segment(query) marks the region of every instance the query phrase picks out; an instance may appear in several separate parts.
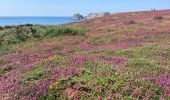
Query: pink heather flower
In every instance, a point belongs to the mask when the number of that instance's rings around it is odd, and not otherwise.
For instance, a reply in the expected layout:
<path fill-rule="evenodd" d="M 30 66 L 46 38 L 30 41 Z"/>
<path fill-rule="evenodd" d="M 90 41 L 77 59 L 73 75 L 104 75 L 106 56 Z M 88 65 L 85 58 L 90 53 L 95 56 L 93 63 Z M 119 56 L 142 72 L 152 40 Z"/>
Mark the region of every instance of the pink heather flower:
<path fill-rule="evenodd" d="M 128 33 L 131 34 L 133 34 L 138 37 L 140 36 L 147 35 L 151 35 L 149 34 L 155 35 L 159 35 L 165 33 L 169 33 L 170 31 L 170 29 L 168 28 L 163 28 L 165 29 L 161 28 L 161 30 L 157 29 L 145 30 L 141 29 L 143 30 L 138 30 L 132 33 Z"/>
<path fill-rule="evenodd" d="M 83 43 L 82 45 L 81 43 L 81 48 L 84 50 L 88 50 L 92 48 L 93 48 L 93 46 L 87 43 Z"/>
<path fill-rule="evenodd" d="M 4 65 L 2 66 L 5 67 L 11 67 L 18 63 L 20 61 L 14 60 L 16 61 L 11 61 L 11 62 Z"/>
<path fill-rule="evenodd" d="M 157 77 L 156 81 L 156 85 L 160 88 L 164 89 L 166 91 L 165 94 L 166 95 L 169 97 L 170 97 L 170 74 L 166 73 L 162 74 L 161 74 Z"/>
<path fill-rule="evenodd" d="M 129 82 L 127 82 L 127 86 L 130 87 L 131 85 L 131 83 Z"/>
<path fill-rule="evenodd" d="M 141 88 L 137 88 L 134 90 L 133 91 L 131 94 L 131 96 L 132 96 L 140 92 L 141 90 Z"/>
<path fill-rule="evenodd" d="M 156 85 L 160 88 L 163 88 L 164 89 L 170 86 L 170 74 L 164 73 L 166 74 L 163 74 L 159 75 L 156 81 Z"/>
<path fill-rule="evenodd" d="M 33 65 L 31 64 L 27 64 L 20 67 L 24 68 L 29 68 Z"/>
<path fill-rule="evenodd" d="M 164 99 L 161 95 L 160 100 L 164 100 Z"/>
<path fill-rule="evenodd" d="M 123 65 L 127 63 L 125 60 L 119 57 L 112 57 L 112 60 L 114 64 L 119 65 Z"/>
<path fill-rule="evenodd" d="M 96 99 L 99 100 L 103 100 L 101 96 L 100 96 Z"/>
<path fill-rule="evenodd" d="M 17 55 L 17 53 L 11 53 L 4 55 L 0 56 L 0 59 L 5 59 L 13 57 Z"/>
<path fill-rule="evenodd" d="M 170 89 L 166 94 L 169 98 L 170 96 Z"/>
<path fill-rule="evenodd" d="M 112 48 L 114 50 L 121 49 L 129 47 L 128 46 L 127 42 L 123 42 L 115 44 Z"/>
<path fill-rule="evenodd" d="M 56 48 L 56 44 L 47 44 L 47 46 L 42 48 L 42 50 L 48 51 L 52 50 Z"/>
<path fill-rule="evenodd" d="M 79 63 L 83 63 L 85 59 L 85 57 L 81 56 L 77 57 L 75 57 L 74 60 L 74 62 Z"/>
<path fill-rule="evenodd" d="M 113 95 L 112 93 L 109 93 L 106 99 L 107 100 L 111 100 Z"/>
<path fill-rule="evenodd" d="M 23 57 L 21 60 L 21 62 L 34 62 L 38 60 L 38 58 L 34 57 Z"/>
<path fill-rule="evenodd" d="M 49 54 L 42 54 L 37 57 L 42 58 L 47 58 L 52 55 Z"/>

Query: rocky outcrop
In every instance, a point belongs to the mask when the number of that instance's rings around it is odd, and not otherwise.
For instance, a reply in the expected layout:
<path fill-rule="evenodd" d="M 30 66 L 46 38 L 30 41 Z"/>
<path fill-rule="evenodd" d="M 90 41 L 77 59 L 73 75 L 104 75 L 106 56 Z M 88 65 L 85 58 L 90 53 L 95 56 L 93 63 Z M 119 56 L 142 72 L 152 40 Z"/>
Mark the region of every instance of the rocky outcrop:
<path fill-rule="evenodd" d="M 73 15 L 73 19 L 78 20 L 84 19 L 83 15 L 82 15 L 78 13 Z"/>
<path fill-rule="evenodd" d="M 108 12 L 101 12 L 103 13 L 99 13 L 98 16 L 99 17 L 108 16 L 112 15 Z"/>
<path fill-rule="evenodd" d="M 98 13 L 89 13 L 86 17 L 86 19 L 90 19 L 95 18 L 98 16 Z"/>
<path fill-rule="evenodd" d="M 110 16 L 111 14 L 108 12 L 102 12 L 100 13 L 91 13 L 87 15 L 89 16 L 86 16 L 86 19 L 92 19 L 98 17 Z"/>
<path fill-rule="evenodd" d="M 98 13 L 90 13 L 85 17 L 82 15 L 78 13 L 73 15 L 73 19 L 79 20 L 84 19 L 92 19 L 98 17 L 110 16 L 111 15 L 110 12 L 102 12 Z"/>

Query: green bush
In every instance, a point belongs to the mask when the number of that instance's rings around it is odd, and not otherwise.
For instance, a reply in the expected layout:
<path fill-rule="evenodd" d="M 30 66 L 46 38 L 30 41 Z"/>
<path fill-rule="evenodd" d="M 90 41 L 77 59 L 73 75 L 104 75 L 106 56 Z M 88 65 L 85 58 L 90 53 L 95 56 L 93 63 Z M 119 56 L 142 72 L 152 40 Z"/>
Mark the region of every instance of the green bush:
<path fill-rule="evenodd" d="M 15 26 L 9 26 L 7 25 L 3 27 L 6 29 L 8 29 L 13 27 Z"/>
<path fill-rule="evenodd" d="M 135 24 L 137 23 L 133 20 L 131 20 L 126 23 L 128 24 Z"/>
<path fill-rule="evenodd" d="M 0 28 L 0 30 L 3 30 L 4 29 L 1 25 Z"/>
<path fill-rule="evenodd" d="M 17 39 L 12 35 L 8 35 L 4 36 L 2 39 L 1 37 L 2 40 L 0 42 L 1 45 L 5 45 L 14 44 L 19 42 L 21 41 Z"/>
<path fill-rule="evenodd" d="M 45 72 L 44 67 L 43 69 L 41 65 L 37 65 L 35 68 L 30 71 L 29 71 L 26 73 L 25 73 L 21 76 L 25 77 L 21 79 L 20 82 L 20 83 L 24 83 L 23 84 L 27 82 L 28 81 L 32 81 L 36 80 L 43 79 Z"/>
<path fill-rule="evenodd" d="M 92 88 L 88 86 L 80 86 L 79 90 L 82 91 L 88 92 L 92 91 Z"/>
<path fill-rule="evenodd" d="M 39 99 L 40 100 L 63 100 L 64 99 L 63 92 L 65 88 L 65 84 L 67 84 L 68 80 L 69 79 L 61 79 L 57 81 L 49 86 L 48 94 L 44 96 L 40 96 Z"/>
<path fill-rule="evenodd" d="M 161 15 L 156 15 L 154 18 L 154 19 L 159 20 L 163 19 L 163 16 Z"/>
<path fill-rule="evenodd" d="M 34 38 L 35 39 L 43 38 L 48 37 L 53 37 L 67 35 L 84 35 L 85 31 L 81 29 L 77 28 L 66 27 L 58 26 L 47 26 L 39 25 L 25 24 L 27 25 L 11 26 L 0 27 L 0 45 L 4 45 L 15 44 L 17 43 L 26 41 Z"/>
<path fill-rule="evenodd" d="M 5 55 L 7 54 L 17 52 L 15 50 L 11 49 L 13 47 L 9 46 L 2 46 L 4 47 L 0 46 L 0 56 Z"/>
<path fill-rule="evenodd" d="M 81 29 L 72 28 L 64 27 L 56 27 L 58 28 L 54 28 L 48 29 L 46 35 L 51 37 L 56 36 L 69 35 L 84 35 L 84 31 Z"/>

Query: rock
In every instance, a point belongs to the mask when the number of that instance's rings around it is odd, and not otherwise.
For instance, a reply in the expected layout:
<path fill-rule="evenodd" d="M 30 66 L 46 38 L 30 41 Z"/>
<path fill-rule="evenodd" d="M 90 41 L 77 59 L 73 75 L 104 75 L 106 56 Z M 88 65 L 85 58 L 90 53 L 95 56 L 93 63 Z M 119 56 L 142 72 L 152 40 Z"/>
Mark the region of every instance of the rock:
<path fill-rule="evenodd" d="M 111 14 L 108 12 L 102 12 L 100 13 L 91 13 L 87 15 L 89 16 L 86 16 L 86 19 L 92 19 L 98 17 L 110 16 Z"/>
<path fill-rule="evenodd" d="M 111 14 L 108 12 L 102 12 L 98 13 L 90 13 L 85 17 L 78 13 L 73 15 L 73 19 L 80 20 L 85 18 L 86 19 L 92 19 L 98 17 L 110 16 Z"/>
<path fill-rule="evenodd" d="M 98 14 L 98 17 L 110 16 L 111 14 L 108 12 L 102 12 Z"/>
<path fill-rule="evenodd" d="M 73 15 L 73 19 L 79 20 L 84 19 L 83 15 L 81 15 L 78 13 Z"/>
<path fill-rule="evenodd" d="M 88 19 L 92 19 L 97 17 L 98 15 L 98 13 L 92 13 L 88 14 L 89 15 L 85 18 Z"/>

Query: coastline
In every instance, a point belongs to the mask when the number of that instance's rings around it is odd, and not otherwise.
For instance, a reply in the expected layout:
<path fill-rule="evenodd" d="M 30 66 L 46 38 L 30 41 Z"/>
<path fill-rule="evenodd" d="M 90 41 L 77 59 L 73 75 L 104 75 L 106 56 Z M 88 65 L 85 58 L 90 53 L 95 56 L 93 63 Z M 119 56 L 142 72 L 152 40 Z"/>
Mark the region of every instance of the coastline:
<path fill-rule="evenodd" d="M 65 16 L 62 17 L 58 16 L 60 17 L 54 16 L 2 16 L 4 17 L 0 17 L 0 26 L 4 26 L 9 25 L 9 26 L 14 25 L 31 24 L 35 24 L 48 25 L 57 25 L 64 24 L 72 22 L 76 22 L 80 20 L 75 20 L 71 17 Z"/>

